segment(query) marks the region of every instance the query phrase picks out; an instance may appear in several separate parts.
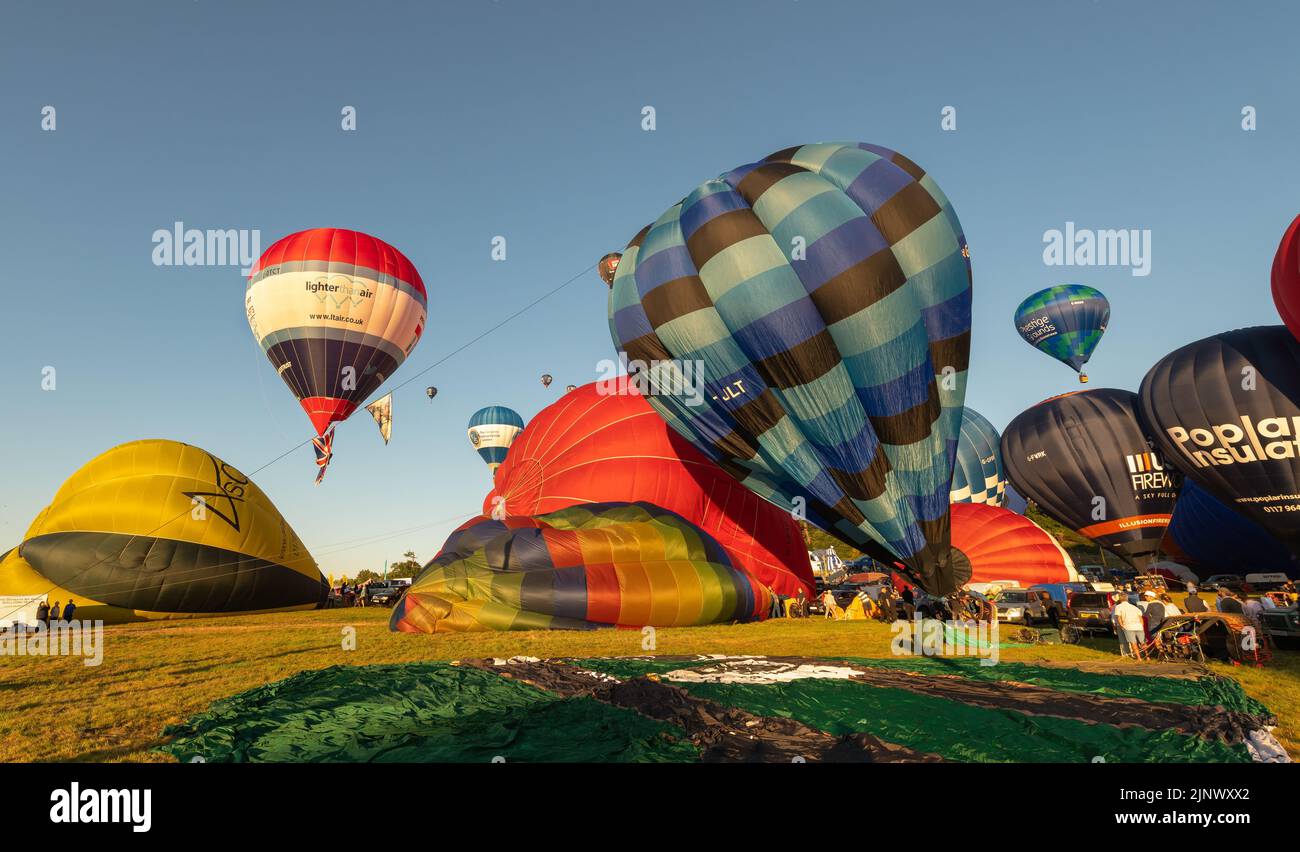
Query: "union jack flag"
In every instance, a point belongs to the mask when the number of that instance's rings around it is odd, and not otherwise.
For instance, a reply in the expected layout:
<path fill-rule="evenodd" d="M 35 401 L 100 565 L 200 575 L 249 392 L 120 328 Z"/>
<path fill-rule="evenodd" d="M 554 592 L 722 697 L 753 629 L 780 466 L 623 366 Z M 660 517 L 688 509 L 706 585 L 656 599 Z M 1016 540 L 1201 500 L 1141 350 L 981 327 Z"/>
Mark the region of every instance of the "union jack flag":
<path fill-rule="evenodd" d="M 331 424 L 324 434 L 311 439 L 316 456 L 316 465 L 319 467 L 314 484 L 319 485 L 325 475 L 326 469 L 332 457 L 332 445 L 334 424 Z"/>

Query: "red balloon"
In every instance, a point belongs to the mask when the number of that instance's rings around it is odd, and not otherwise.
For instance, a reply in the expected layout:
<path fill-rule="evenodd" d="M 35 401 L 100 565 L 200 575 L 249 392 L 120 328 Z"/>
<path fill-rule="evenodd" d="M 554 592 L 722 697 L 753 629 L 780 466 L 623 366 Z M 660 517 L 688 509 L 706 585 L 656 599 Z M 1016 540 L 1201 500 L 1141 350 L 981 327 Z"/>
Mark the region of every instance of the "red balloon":
<path fill-rule="evenodd" d="M 517 437 L 494 479 L 495 487 L 483 503 L 484 516 L 534 516 L 583 503 L 646 502 L 676 513 L 709 533 L 729 552 L 736 567 L 746 570 L 780 595 L 794 596 L 801 586 L 806 595 L 813 595 L 813 581 L 807 551 L 800 529 L 790 514 L 751 492 L 674 432 L 624 378 L 581 386 L 537 414 Z"/>
<path fill-rule="evenodd" d="M 1300 216 L 1297 216 L 1285 233 L 1276 253 L 1271 275 L 1273 299 L 1284 324 L 1300 340 Z"/>
<path fill-rule="evenodd" d="M 951 506 L 952 545 L 970 560 L 972 571 L 970 582 L 990 582 L 1000 580 L 1017 580 L 1023 588 L 1040 583 L 1070 582 L 1078 579 L 1073 562 L 1052 536 L 1028 518 L 1006 509 L 985 504 L 958 503 Z"/>

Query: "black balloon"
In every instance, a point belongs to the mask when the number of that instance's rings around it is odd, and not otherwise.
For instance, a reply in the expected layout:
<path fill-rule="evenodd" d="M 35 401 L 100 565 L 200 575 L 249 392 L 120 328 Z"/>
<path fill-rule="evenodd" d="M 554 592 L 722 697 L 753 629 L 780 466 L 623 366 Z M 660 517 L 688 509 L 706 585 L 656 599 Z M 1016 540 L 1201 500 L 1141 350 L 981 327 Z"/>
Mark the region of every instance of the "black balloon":
<path fill-rule="evenodd" d="M 1162 358 L 1145 376 L 1140 391 L 1142 414 L 1164 454 L 1192 480 L 1228 506 L 1250 518 L 1294 552 L 1300 547 L 1300 345 L 1284 326 L 1264 326 L 1222 333 L 1187 345 Z"/>
<path fill-rule="evenodd" d="M 1181 477 L 1151 446 L 1146 431 L 1137 419 L 1137 396 L 1128 390 L 1098 389 L 1053 397 L 1021 413 L 1003 431 L 1001 449 L 1008 477 L 1018 491 L 1051 517 L 1106 548 L 1142 570 L 1156 557 L 1178 494 Z"/>

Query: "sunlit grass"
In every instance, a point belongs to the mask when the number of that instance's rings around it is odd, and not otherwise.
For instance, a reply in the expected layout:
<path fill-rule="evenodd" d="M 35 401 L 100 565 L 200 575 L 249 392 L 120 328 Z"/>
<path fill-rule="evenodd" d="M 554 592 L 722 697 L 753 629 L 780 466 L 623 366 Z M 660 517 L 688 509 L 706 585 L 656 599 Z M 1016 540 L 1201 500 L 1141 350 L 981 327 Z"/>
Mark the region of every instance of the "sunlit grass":
<path fill-rule="evenodd" d="M 210 702 L 302 671 L 330 666 L 524 655 L 540 657 L 724 654 L 890 657 L 890 629 L 878 622 L 831 622 L 818 619 L 656 630 L 651 650 L 638 630 L 605 630 L 589 632 L 543 631 L 432 636 L 388 633 L 388 610 L 352 609 L 141 624 L 105 628 L 103 664 L 89 668 L 76 658 L 0 657 L 0 760 L 166 761 L 171 758 L 149 752 L 160 743 L 163 727 L 207 708 Z M 1300 755 L 1300 653 L 1279 650 L 1269 668 L 1257 669 L 1212 664 L 1213 671 L 1237 679 L 1248 694 L 1264 703 L 1279 716 L 1278 737 L 1293 754 Z M 1081 646 L 1042 646 L 1002 649 L 1002 659 L 1023 662 L 1117 661 L 1114 641 L 1090 640 Z M 345 642 L 354 637 L 356 650 L 345 650 Z"/>

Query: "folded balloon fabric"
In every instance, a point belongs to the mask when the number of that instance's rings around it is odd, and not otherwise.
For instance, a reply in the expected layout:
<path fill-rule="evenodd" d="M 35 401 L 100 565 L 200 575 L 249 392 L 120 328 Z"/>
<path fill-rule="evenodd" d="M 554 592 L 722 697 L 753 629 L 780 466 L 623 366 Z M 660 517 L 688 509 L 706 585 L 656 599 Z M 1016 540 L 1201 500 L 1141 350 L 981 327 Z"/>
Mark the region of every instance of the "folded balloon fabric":
<path fill-rule="evenodd" d="M 747 572 L 735 567 L 725 549 L 710 535 L 672 512 L 644 503 L 605 503 L 571 507 L 536 517 L 475 518 L 456 530 L 395 607 L 389 627 L 402 632 L 444 632 L 559 628 L 586 629 L 601 627 L 683 626 L 764 619 L 772 603 L 772 591 Z"/>

